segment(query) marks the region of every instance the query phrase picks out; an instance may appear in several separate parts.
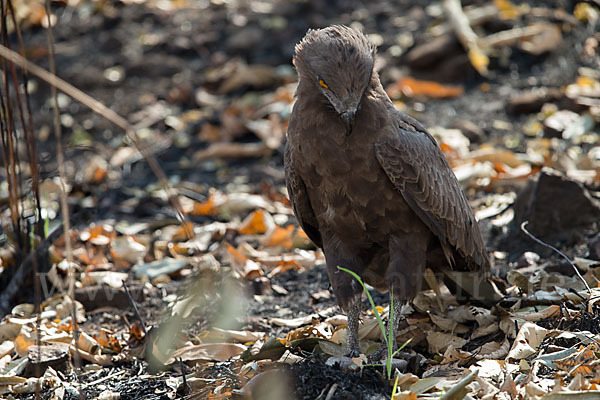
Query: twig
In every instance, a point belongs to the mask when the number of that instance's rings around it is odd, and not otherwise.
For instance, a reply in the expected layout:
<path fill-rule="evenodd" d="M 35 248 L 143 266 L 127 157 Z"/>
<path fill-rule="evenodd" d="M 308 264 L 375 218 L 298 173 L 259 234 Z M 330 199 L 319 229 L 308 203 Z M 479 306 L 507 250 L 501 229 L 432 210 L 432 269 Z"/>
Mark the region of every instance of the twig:
<path fill-rule="evenodd" d="M 134 300 L 131 295 L 127 285 L 125 281 L 123 279 L 122 283 L 125 290 L 125 292 L 133 308 L 134 312 L 136 316 L 140 322 L 145 337 L 147 338 L 147 332 L 145 324 L 143 320 L 136 304 Z"/>
<path fill-rule="evenodd" d="M 182 376 L 183 394 L 186 395 L 192 392 L 192 389 L 187 382 L 186 376 L 185 365 L 181 357 L 179 357 L 178 360 L 180 365 Z"/>
<path fill-rule="evenodd" d="M 479 42 L 483 47 L 496 47 L 512 45 L 516 42 L 524 39 L 528 39 L 542 32 L 546 27 L 542 24 L 537 24 L 524 27 L 518 27 L 494 33 L 480 39 Z"/>
<path fill-rule="evenodd" d="M 194 155 L 194 161 L 202 161 L 213 158 L 235 158 L 260 157 L 269 155 L 272 151 L 270 148 L 263 143 L 240 143 L 218 142 L 212 144 L 207 148 L 198 152 Z"/>
<path fill-rule="evenodd" d="M 337 383 L 334 383 L 331 387 L 325 399 L 325 400 L 329 400 L 333 399 L 335 393 L 337 389 L 338 385 Z"/>
<path fill-rule="evenodd" d="M 109 380 L 115 378 L 124 374 L 129 371 L 125 370 L 121 370 L 113 374 L 110 374 L 104 377 L 100 378 L 96 380 L 82 385 L 82 388 L 91 387 L 89 386 L 94 386 L 107 380 Z"/>
<path fill-rule="evenodd" d="M 68 296 L 71 301 L 71 313 L 73 328 L 73 339 L 76 350 L 74 359 L 75 369 L 79 370 L 81 366 L 81 360 L 79 354 L 79 332 L 74 291 L 75 285 L 75 270 L 73 260 L 73 255 L 70 232 L 70 213 L 68 203 L 66 186 L 65 181 L 64 152 L 62 144 L 62 131 L 61 127 L 57 88 L 52 85 L 51 90 L 53 101 L 54 129 L 57 142 L 57 158 L 60 188 L 60 199 L 63 221 L 66 253 L 66 257 L 68 265 L 68 279 L 69 283 Z M 48 25 L 47 32 L 49 55 L 50 72 L 55 75 L 56 71 L 54 41 L 49 0 L 45 0 L 45 8 Z M 80 390 L 80 398 L 83 398 L 83 394 Z"/>
<path fill-rule="evenodd" d="M 4 46 L 0 45 L 0 56 L 17 65 L 26 71 L 39 78 L 85 105 L 114 124 L 125 130 L 130 129 L 130 125 L 127 120 L 100 102 L 60 78 L 54 74 L 47 71 L 26 59 L 17 53 Z"/>
<path fill-rule="evenodd" d="M 488 74 L 487 66 L 489 63 L 489 59 L 478 43 L 479 38 L 470 25 L 469 20 L 463 11 L 460 0 L 444 0 L 443 4 L 448 20 L 462 45 L 467 50 L 469 59 L 474 68 L 482 75 L 485 76 Z"/>
<path fill-rule="evenodd" d="M 524 221 L 520 226 L 521 230 L 533 240 L 539 244 L 549 248 L 563 257 L 572 267 L 579 278 L 583 282 L 589 294 L 591 294 L 591 290 L 587 283 L 584 279 L 575 265 L 570 259 L 569 257 L 559 250 L 551 245 L 544 242 L 536 237 L 528 231 L 525 227 L 528 223 L 528 221 Z"/>
<path fill-rule="evenodd" d="M 109 108 L 99 101 L 93 98 L 52 73 L 49 72 L 38 66 L 7 47 L 0 45 L 0 57 L 1 57 L 17 65 L 33 75 L 34 75 L 85 105 L 101 116 L 108 120 L 125 131 L 127 137 L 129 137 L 136 148 L 144 157 L 155 175 L 167 193 L 169 200 L 176 211 L 180 222 L 187 222 L 187 217 L 180 204 L 175 192 L 170 185 L 166 176 L 155 157 L 148 151 L 147 147 L 141 144 L 136 132 L 136 127 L 132 126 L 126 119 Z M 189 224 L 181 224 L 189 237 L 193 237 L 193 233 L 189 227 Z"/>
<path fill-rule="evenodd" d="M 476 26 L 481 25 L 493 18 L 498 16 L 499 12 L 498 8 L 493 4 L 488 5 L 464 11 L 464 13 L 468 20 L 470 26 Z M 432 36 L 441 36 L 446 34 L 452 31 L 452 27 L 447 23 L 443 23 L 443 24 L 435 26 L 431 28 L 430 32 Z"/>

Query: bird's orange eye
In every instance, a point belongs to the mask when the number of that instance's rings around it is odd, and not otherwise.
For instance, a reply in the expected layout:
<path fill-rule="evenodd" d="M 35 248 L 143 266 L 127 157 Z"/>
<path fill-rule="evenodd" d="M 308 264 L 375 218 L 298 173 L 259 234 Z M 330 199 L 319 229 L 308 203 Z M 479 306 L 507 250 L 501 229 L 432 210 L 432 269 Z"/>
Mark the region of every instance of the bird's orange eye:
<path fill-rule="evenodd" d="M 319 79 L 319 82 L 320 86 L 326 89 L 328 89 L 328 85 L 321 79 Z"/>

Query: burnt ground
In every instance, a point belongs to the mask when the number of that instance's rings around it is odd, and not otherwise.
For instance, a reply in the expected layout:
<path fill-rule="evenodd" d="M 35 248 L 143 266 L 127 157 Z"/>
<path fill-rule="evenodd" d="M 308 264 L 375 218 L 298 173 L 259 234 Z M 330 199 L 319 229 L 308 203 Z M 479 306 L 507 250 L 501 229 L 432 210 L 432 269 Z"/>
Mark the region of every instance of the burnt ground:
<path fill-rule="evenodd" d="M 386 87 L 403 74 L 464 85 L 465 94 L 451 99 L 424 99 L 403 98 L 408 110 L 427 126 L 450 126 L 460 119 L 467 119 L 479 127 L 482 133 L 471 144 L 489 143 L 523 151 L 526 141 L 521 133 L 493 122 L 510 121 L 515 128 L 524 123 L 530 115 L 508 113 L 507 102 L 514 93 L 537 87 L 559 88 L 575 81 L 580 67 L 598 68 L 598 60 L 582 56 L 583 41 L 590 36 L 589 26 L 577 25 L 564 32 L 561 44 L 552 51 L 536 56 L 516 49 L 501 58 L 492 58 L 490 77 L 479 77 L 460 50 L 446 63 L 435 63 L 426 68 L 408 68 L 405 56 L 414 45 L 422 44 L 437 12 L 425 9 L 441 5 L 427 1 L 342 1 L 322 2 L 313 0 L 290 2 L 274 0 L 266 2 L 222 1 L 199 1 L 180 8 L 161 9 L 159 2 L 126 5 L 120 2 L 83 3 L 75 7 L 52 3 L 58 22 L 55 31 L 57 74 L 135 123 L 146 122 L 162 135 L 150 140 L 158 145 L 154 152 L 171 182 L 185 182 L 198 199 L 205 200 L 211 186 L 227 191 L 241 186 L 250 192 L 260 192 L 265 185 L 280 190 L 284 187 L 281 144 L 268 157 L 192 162 L 194 154 L 210 145 L 198 133 L 206 122 L 221 127 L 223 106 L 199 104 L 197 98 L 199 88 L 216 94 L 225 105 L 248 94 L 260 96 L 273 91 L 278 85 L 295 80 L 290 61 L 294 47 L 308 29 L 336 23 L 360 25 L 366 33 L 380 35 L 381 80 Z M 63 126 L 66 146 L 67 172 L 73 183 L 73 193 L 94 198 L 100 208 L 96 221 L 175 217 L 175 212 L 163 201 L 138 194 L 158 183 L 144 160 L 131 161 L 129 169 L 115 179 L 98 184 L 84 181 L 81 170 L 96 154 L 107 160 L 122 143 L 127 143 L 124 133 L 77 102 L 67 102 L 63 108 Z M 324 266 L 316 265 L 303 272 L 289 271 L 272 278 L 270 284 L 285 288 L 287 294 L 263 293 L 250 283 L 239 283 L 240 290 L 246 294 L 241 328 L 269 330 L 268 334 L 281 337 L 290 329 L 267 324 L 268 317 L 292 318 L 328 310 L 336 304 L 332 296 L 315 303 L 310 294 L 330 288 Z M 297 398 L 315 398 L 334 382 L 340 383 L 335 398 L 357 398 L 361 396 L 389 396 L 391 390 L 378 371 L 368 369 L 365 376 L 345 373 L 324 365 L 322 359 L 309 357 L 306 362 L 290 367 L 300 384 Z M 497 261 L 496 272 L 504 277 L 511 262 L 519 260 L 525 250 L 537 250 L 548 263 L 565 272 L 565 262 L 519 237 L 514 228 L 497 229 L 484 220 L 482 224 L 490 251 L 508 251 L 507 258 Z M 237 59 L 278 68 L 278 76 L 259 86 L 243 85 L 231 92 L 219 93 L 219 80 L 214 78 L 215 71 L 226 68 L 228 61 Z M 37 81 L 30 96 L 35 126 L 43 133 L 52 127 L 49 86 Z M 28 59 L 48 69 L 46 35 L 42 27 L 28 26 L 23 33 Z M 178 292 L 185 279 L 166 284 L 161 292 L 153 292 L 142 305 L 148 325 L 160 322 L 165 306 L 159 297 Z M 108 380 L 107 386 L 121 392 L 121 398 L 162 398 L 163 383 L 153 380 L 132 382 L 136 394 L 119 389 L 117 380 Z M 57 175 L 54 137 L 41 134 L 38 150 L 43 179 Z M 591 249 L 587 246 L 595 232 L 590 229 L 574 239 L 556 243 L 571 256 L 589 256 Z M 190 334 L 198 333 L 210 325 L 218 313 L 210 303 L 186 322 Z M 176 131 L 163 115 L 177 115 L 200 108 L 203 115 Z M 109 312 L 89 315 L 87 328 L 93 330 L 122 323 Z M 572 1 L 529 1 L 529 5 L 573 11 Z M 147 371 L 147 364 L 124 363 L 130 377 Z M 259 141 L 256 136 L 246 131 L 233 139 L 243 143 Z M 120 205 L 138 196 L 134 210 Z M 160 104 L 155 120 L 148 109 L 151 104 Z M 218 378 L 226 364 L 206 373 Z M 482 198 L 483 191 L 469 190 L 471 199 Z M 196 224 L 208 223 L 212 218 L 191 217 Z M 376 301 L 382 305 L 388 296 L 377 294 Z M 491 24 L 488 33 L 505 28 Z M 125 312 L 127 320 L 135 320 L 134 313 Z M 107 70 L 119 77 L 108 80 Z M 90 396 L 101 390 L 90 388 Z M 96 373 L 90 381 L 103 377 Z M 477 0 L 466 4 L 487 3 Z M 365 382 L 375 382 L 370 388 Z"/>

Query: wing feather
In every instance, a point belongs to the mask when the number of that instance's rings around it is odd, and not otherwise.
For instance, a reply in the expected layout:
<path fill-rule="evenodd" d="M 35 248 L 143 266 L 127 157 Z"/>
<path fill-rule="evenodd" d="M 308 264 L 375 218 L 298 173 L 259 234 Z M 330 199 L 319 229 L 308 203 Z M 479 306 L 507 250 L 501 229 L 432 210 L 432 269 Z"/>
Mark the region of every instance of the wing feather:
<path fill-rule="evenodd" d="M 401 193 L 412 209 L 440 240 L 449 262 L 453 263 L 451 252 L 448 246 L 453 248 L 466 259 L 472 268 L 485 270 L 489 270 L 489 261 L 481 233 L 473 212 L 461 187 L 435 140 L 419 122 L 401 113 L 397 112 L 396 134 L 384 135 L 375 145 L 378 161 L 391 181 Z"/>
<path fill-rule="evenodd" d="M 309 238 L 318 246 L 322 248 L 322 239 L 318 227 L 318 223 L 313 210 L 307 193 L 305 184 L 295 171 L 291 148 L 290 144 L 286 144 L 284 155 L 284 159 L 285 179 L 289 197 L 292 204 L 293 210 L 298 220 L 298 222 Z"/>

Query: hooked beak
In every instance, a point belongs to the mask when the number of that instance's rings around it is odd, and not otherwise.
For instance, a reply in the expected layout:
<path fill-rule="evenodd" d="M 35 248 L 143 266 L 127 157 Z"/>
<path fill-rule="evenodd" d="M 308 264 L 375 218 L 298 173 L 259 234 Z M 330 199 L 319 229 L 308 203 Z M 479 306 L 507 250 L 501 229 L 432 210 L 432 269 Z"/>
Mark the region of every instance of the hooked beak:
<path fill-rule="evenodd" d="M 346 130 L 346 136 L 349 136 L 352 132 L 356 111 L 357 110 L 351 110 L 342 113 L 341 116 L 344 122 Z"/>

